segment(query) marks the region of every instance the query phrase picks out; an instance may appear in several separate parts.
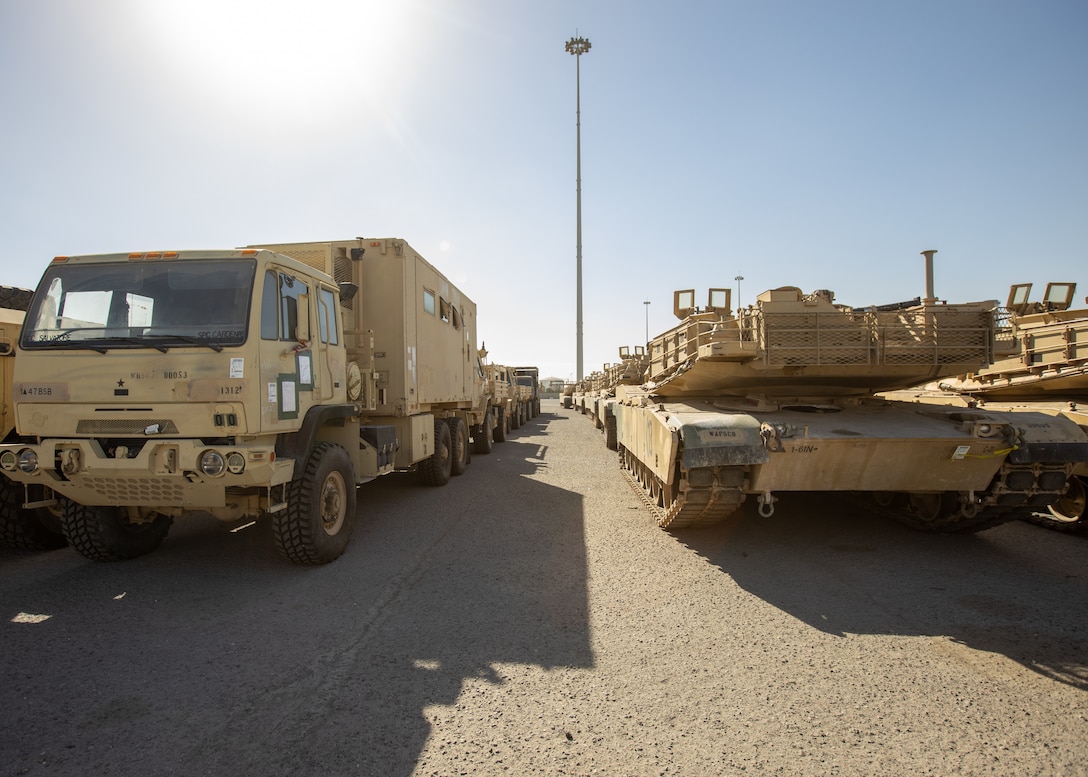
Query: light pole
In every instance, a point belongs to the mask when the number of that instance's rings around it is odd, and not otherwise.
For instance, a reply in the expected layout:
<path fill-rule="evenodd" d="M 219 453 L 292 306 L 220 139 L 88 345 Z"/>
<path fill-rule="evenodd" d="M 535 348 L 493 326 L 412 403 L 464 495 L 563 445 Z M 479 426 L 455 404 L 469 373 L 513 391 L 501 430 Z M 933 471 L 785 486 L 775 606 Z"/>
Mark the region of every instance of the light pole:
<path fill-rule="evenodd" d="M 737 293 L 736 310 L 739 312 L 741 308 L 740 297 L 740 293 L 741 283 L 744 279 L 742 275 L 737 275 L 734 280 L 737 282 Z"/>
<path fill-rule="evenodd" d="M 646 343 L 649 344 L 649 336 L 648 321 L 649 305 L 652 303 L 647 299 L 644 303 L 646 314 Z"/>
<path fill-rule="evenodd" d="M 565 50 L 576 57 L 576 201 L 577 217 L 576 237 L 577 291 L 576 305 L 577 309 L 576 329 L 577 341 L 577 378 L 580 382 L 583 377 L 583 321 L 582 288 L 582 258 L 581 201 L 580 142 L 580 56 L 591 48 L 590 41 L 581 37 L 576 37 L 566 41 Z"/>

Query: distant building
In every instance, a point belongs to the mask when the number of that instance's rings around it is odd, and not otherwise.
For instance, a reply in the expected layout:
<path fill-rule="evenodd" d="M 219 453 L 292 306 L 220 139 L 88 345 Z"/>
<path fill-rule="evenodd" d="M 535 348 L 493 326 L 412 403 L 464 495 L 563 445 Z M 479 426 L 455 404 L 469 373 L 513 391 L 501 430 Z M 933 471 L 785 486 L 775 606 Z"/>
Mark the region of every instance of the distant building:
<path fill-rule="evenodd" d="M 549 377 L 547 378 L 542 378 L 540 382 L 542 396 L 551 397 L 558 397 L 561 393 L 565 382 L 563 378 Z"/>

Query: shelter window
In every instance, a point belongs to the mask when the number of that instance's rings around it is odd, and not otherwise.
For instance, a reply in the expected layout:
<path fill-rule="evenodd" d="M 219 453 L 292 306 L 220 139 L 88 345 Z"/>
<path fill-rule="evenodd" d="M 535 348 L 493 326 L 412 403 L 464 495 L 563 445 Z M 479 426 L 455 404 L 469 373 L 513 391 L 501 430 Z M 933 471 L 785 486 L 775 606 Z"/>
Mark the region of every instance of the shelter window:
<path fill-rule="evenodd" d="M 430 315 L 434 316 L 436 311 L 435 304 L 435 300 L 436 298 L 434 292 L 424 289 L 423 292 L 423 304 L 424 312 Z"/>

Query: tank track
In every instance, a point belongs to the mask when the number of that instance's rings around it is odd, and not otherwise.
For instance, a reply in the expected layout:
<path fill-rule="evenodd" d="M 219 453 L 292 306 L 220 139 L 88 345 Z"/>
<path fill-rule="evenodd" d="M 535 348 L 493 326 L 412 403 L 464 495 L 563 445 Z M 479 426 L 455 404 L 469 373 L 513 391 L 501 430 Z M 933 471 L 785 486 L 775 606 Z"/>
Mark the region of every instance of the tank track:
<path fill-rule="evenodd" d="M 1026 520 L 1056 531 L 1067 532 L 1088 532 L 1088 514 L 1086 514 L 1086 494 L 1088 494 L 1088 481 L 1083 476 L 1075 475 L 1070 477 L 1066 492 L 1044 510 L 1031 510 L 1024 516 Z"/>
<path fill-rule="evenodd" d="M 671 530 L 709 526 L 720 522 L 736 512 L 746 499 L 739 485 L 726 485 L 721 481 L 743 476 L 743 468 L 723 467 L 713 468 L 711 476 L 700 478 L 710 482 L 694 484 L 686 471 L 681 470 L 676 487 L 669 487 L 625 449 L 619 447 L 619 462 L 622 473 L 635 492 L 649 509 L 659 527 Z"/>
<path fill-rule="evenodd" d="M 999 470 L 986 492 L 975 494 L 975 502 L 968 502 L 967 495 L 954 492 L 934 494 L 894 493 L 870 496 L 867 508 L 917 530 L 935 533 L 971 533 L 981 531 L 1025 516 L 1025 511 L 1044 509 L 1062 496 L 1067 472 L 1064 465 L 1018 465 L 1005 463 Z"/>

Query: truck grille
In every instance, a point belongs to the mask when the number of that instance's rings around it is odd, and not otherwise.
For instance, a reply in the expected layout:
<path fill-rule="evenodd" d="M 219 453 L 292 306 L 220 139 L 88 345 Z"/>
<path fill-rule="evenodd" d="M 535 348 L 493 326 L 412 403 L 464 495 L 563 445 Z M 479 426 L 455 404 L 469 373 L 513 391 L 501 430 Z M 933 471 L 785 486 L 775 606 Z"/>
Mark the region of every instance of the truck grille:
<path fill-rule="evenodd" d="M 77 434 L 91 436 L 111 436 L 144 435 L 147 427 L 158 425 L 158 435 L 169 434 L 177 434 L 178 430 L 173 421 L 167 420 L 111 419 L 84 419 L 77 423 Z"/>
<path fill-rule="evenodd" d="M 142 477 L 138 479 L 102 477 L 87 477 L 81 484 L 91 489 L 114 504 L 123 505 L 129 504 L 167 506 L 183 504 L 183 489 L 177 478 L 149 477 Z"/>

